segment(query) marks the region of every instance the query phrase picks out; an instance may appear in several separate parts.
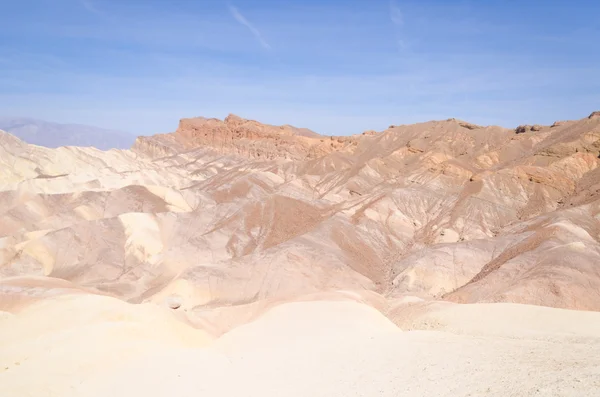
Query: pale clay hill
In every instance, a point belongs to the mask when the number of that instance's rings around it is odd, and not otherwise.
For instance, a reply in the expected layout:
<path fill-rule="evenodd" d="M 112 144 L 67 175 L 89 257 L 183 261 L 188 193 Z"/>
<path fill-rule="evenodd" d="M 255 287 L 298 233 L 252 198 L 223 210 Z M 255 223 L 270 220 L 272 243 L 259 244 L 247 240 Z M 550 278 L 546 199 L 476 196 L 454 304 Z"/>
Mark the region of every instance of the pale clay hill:
<path fill-rule="evenodd" d="M 581 120 L 556 122 L 553 126 L 484 127 L 453 119 L 398 126 L 348 137 L 330 137 L 292 126 L 272 126 L 230 115 L 224 120 L 199 118 L 183 119 L 175 133 L 138 138 L 132 149 L 103 151 L 79 147 L 47 148 L 26 144 L 8 133 L 0 134 L 0 396 L 174 396 L 598 396 L 600 385 L 600 112 Z"/>

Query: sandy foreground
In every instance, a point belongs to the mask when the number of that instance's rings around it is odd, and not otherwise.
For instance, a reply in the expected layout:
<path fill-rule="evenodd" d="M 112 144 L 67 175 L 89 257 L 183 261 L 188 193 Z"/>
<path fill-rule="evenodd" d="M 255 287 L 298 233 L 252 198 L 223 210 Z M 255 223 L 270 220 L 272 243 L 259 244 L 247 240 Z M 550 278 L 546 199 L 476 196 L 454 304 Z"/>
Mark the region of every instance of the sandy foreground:
<path fill-rule="evenodd" d="M 380 312 L 367 305 L 351 301 L 316 301 L 285 303 L 274 307 L 255 320 L 216 338 L 179 320 L 166 308 L 152 304 L 131 305 L 110 297 L 78 294 L 61 296 L 37 302 L 15 313 L 0 312 L 0 396 L 145 396 L 149 397 L 178 396 L 552 396 L 600 396 L 600 313 L 510 304 L 459 305 L 448 303 L 398 306 L 387 315 L 403 326 L 403 331 Z"/>

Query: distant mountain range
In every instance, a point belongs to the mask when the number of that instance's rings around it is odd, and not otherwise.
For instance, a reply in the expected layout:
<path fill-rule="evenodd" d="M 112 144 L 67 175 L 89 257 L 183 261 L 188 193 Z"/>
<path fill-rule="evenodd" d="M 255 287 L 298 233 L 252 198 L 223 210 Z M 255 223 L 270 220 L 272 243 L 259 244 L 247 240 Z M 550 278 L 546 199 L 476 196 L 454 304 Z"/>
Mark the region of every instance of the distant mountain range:
<path fill-rule="evenodd" d="M 28 143 L 51 148 L 56 148 L 62 146 L 92 146 L 102 150 L 107 150 L 112 148 L 123 149 L 131 148 L 137 136 L 124 132 L 109 130 L 86 125 L 72 124 L 64 124 L 40 120 L 32 118 L 14 117 L 0 117 L 0 129 L 10 133 Z"/>

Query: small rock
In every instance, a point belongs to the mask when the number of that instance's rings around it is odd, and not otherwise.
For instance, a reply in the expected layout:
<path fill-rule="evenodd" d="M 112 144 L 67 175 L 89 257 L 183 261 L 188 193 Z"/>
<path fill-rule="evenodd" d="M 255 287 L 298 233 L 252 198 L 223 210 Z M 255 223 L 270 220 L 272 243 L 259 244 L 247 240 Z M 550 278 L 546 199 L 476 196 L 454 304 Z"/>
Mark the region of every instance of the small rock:
<path fill-rule="evenodd" d="M 529 125 L 519 125 L 515 130 L 515 131 L 517 134 L 524 133 L 531 130 L 533 128 Z"/>
<path fill-rule="evenodd" d="M 531 127 L 531 131 L 539 131 L 543 128 L 542 127 L 541 125 L 536 125 L 538 124 L 534 125 Z"/>
<path fill-rule="evenodd" d="M 466 122 L 459 122 L 459 125 L 464 128 L 471 130 L 472 130 L 483 128 L 479 125 L 478 125 Z"/>
<path fill-rule="evenodd" d="M 171 295 L 166 299 L 166 303 L 169 308 L 175 310 L 179 309 L 181 307 L 182 303 L 182 299 L 180 296 L 176 295 Z"/>
<path fill-rule="evenodd" d="M 552 128 L 564 125 L 565 123 L 565 121 L 556 121 L 551 125 L 551 129 Z"/>

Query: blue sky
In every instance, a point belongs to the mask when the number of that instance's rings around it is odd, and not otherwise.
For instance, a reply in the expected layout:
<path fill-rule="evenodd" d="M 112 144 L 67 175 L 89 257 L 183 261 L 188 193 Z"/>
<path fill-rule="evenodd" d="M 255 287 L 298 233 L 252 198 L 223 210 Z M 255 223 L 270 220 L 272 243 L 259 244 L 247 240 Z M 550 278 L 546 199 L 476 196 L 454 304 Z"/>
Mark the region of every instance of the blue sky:
<path fill-rule="evenodd" d="M 222 118 L 230 113 L 274 124 L 292 124 L 326 134 L 353 134 L 369 129 L 381 130 L 391 125 L 455 117 L 478 123 L 513 127 L 522 123 L 550 123 L 559 119 L 579 119 L 600 108 L 600 1 L 455 0 L 439 1 L 365 0 L 306 0 L 302 1 L 244 0 L 221 1 L 215 0 L 0 0 L 0 116 L 31 116 L 51 121 L 81 123 L 142 134 L 175 131 L 179 118 L 201 116 Z"/>

